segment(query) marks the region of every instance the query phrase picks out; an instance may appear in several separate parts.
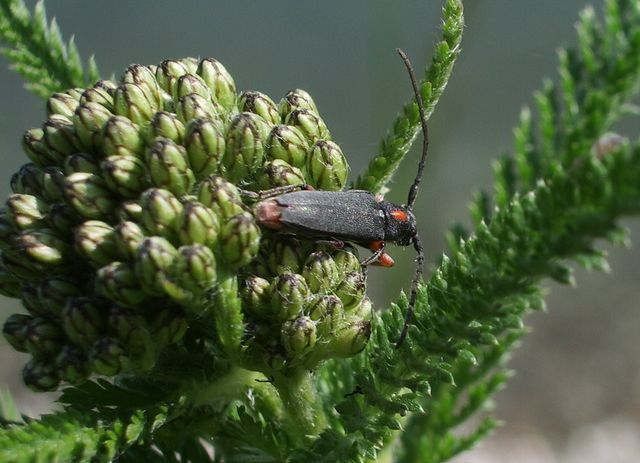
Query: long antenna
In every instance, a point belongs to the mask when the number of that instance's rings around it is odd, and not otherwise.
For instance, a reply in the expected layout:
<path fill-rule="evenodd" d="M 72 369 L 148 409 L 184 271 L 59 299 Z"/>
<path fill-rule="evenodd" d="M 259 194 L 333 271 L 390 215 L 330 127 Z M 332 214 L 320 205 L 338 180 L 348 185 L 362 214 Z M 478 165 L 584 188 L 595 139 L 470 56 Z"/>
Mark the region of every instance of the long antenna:
<path fill-rule="evenodd" d="M 421 97 L 417 79 L 410 61 L 406 54 L 402 50 L 398 48 L 397 51 L 404 63 L 408 71 L 410 77 L 416 100 L 419 110 L 423 134 L 423 149 L 421 158 L 418 167 L 417 174 L 413 183 L 410 188 L 408 196 L 407 205 L 408 209 L 412 209 L 415 202 L 419 186 L 421 181 L 426 160 L 429 143 L 428 130 L 423 102 Z"/>
<path fill-rule="evenodd" d="M 429 142 L 425 111 L 419 89 L 417 80 L 410 61 L 407 56 L 401 49 L 396 49 L 402 59 L 408 71 L 411 81 L 419 111 L 423 133 L 423 152 L 419 163 L 416 177 L 410 188 L 408 196 L 407 205 L 408 209 L 412 210 L 416 199 L 419 186 L 423 173 L 426 161 Z M 408 333 L 408 330 L 412 320 L 417 297 L 418 285 L 423 273 L 424 257 L 424 251 L 417 233 L 412 238 L 414 248 L 417 254 L 416 261 L 416 270 L 412 281 L 411 290 L 402 330 L 400 336 L 395 345 L 396 349 L 402 345 Z"/>

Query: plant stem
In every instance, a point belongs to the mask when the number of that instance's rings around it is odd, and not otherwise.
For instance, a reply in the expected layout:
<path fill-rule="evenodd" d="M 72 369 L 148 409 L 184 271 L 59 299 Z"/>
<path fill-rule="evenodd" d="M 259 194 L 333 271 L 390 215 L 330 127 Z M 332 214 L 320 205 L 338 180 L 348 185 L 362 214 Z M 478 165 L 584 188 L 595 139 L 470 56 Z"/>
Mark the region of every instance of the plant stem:
<path fill-rule="evenodd" d="M 286 420 L 287 432 L 296 445 L 302 443 L 310 437 L 317 436 L 327 425 L 326 418 L 320 406 L 320 402 L 309 372 L 304 369 L 286 370 L 286 374 L 281 373 L 274 376 L 274 385 L 278 391 L 286 414 Z"/>

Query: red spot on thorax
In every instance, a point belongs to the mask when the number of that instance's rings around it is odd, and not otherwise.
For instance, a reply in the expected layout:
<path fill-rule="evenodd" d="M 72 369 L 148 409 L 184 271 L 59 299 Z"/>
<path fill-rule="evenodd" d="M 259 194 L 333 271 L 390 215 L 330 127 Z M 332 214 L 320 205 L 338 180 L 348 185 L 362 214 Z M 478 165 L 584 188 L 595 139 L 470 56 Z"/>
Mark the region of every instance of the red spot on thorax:
<path fill-rule="evenodd" d="M 405 222 L 408 220 L 408 216 L 406 212 L 402 210 L 396 209 L 397 210 L 392 210 L 390 214 L 393 218 L 401 222 Z"/>

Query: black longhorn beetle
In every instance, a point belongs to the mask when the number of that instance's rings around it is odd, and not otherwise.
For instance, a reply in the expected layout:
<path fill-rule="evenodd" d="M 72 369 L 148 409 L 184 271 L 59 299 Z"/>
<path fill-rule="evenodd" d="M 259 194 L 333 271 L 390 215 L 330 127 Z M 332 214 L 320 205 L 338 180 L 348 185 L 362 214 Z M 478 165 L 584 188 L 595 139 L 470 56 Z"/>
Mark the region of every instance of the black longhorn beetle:
<path fill-rule="evenodd" d="M 259 201 L 255 206 L 255 217 L 260 226 L 311 238 L 325 238 L 336 247 L 343 247 L 347 241 L 372 249 L 372 254 L 361 262 L 362 267 L 373 264 L 389 267 L 394 266 L 394 261 L 385 251 L 385 242 L 391 242 L 401 246 L 413 245 L 416 252 L 416 268 L 402 331 L 396 343 L 397 349 L 406 337 L 412 318 L 417 295 L 417 285 L 423 273 L 424 251 L 417 232 L 417 225 L 413 209 L 425 165 L 429 140 L 425 113 L 416 77 L 409 59 L 402 50 L 396 49 L 408 70 L 420 116 L 423 134 L 423 148 L 416 177 L 410 188 L 406 205 L 393 204 L 383 200 L 382 195 L 375 195 L 365 190 L 331 191 L 317 191 L 306 185 L 289 185 L 259 192 L 242 191 L 245 195 Z"/>

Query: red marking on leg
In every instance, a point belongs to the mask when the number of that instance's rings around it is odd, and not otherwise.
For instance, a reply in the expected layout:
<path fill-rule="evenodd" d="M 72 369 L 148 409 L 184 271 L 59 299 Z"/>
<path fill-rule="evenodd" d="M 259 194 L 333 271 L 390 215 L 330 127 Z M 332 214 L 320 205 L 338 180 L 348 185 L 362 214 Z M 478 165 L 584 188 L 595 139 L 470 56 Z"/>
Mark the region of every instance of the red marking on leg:
<path fill-rule="evenodd" d="M 369 243 L 369 249 L 373 251 L 376 251 L 380 249 L 384 246 L 384 241 L 371 241 L 373 242 Z"/>
<path fill-rule="evenodd" d="M 380 266 L 388 268 L 393 267 L 395 263 L 392 257 L 388 254 L 383 252 L 376 261 L 371 264 L 372 265 Z"/>
<path fill-rule="evenodd" d="M 272 229 L 279 229 L 283 228 L 283 224 L 281 222 L 281 213 L 280 211 L 281 207 L 275 200 L 271 199 L 269 200 L 265 200 L 258 203 L 255 208 L 255 216 L 256 220 L 261 226 Z"/>

